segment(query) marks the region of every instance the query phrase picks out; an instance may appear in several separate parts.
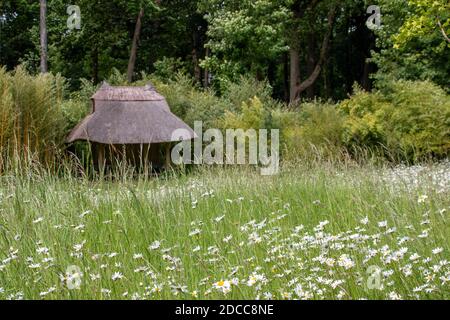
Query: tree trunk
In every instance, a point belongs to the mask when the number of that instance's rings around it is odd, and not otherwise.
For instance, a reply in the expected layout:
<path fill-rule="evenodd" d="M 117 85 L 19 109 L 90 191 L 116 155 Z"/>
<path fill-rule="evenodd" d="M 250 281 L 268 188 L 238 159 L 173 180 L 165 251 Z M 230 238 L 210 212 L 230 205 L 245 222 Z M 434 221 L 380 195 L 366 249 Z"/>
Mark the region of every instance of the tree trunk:
<path fill-rule="evenodd" d="M 291 36 L 289 54 L 289 70 L 290 68 L 289 77 L 289 101 L 294 101 L 295 99 L 296 89 L 300 81 L 300 69 L 299 62 L 300 64 L 299 51 L 299 40 L 296 35 L 298 30 L 294 29 Z M 292 13 L 295 21 L 300 21 L 304 14 L 301 10 L 301 1 L 298 0 L 293 2 L 292 7 Z"/>
<path fill-rule="evenodd" d="M 144 14 L 144 8 L 141 8 L 137 20 L 134 33 L 130 57 L 128 65 L 127 74 L 127 81 L 132 83 L 137 53 L 137 49 L 142 25 L 141 21 Z"/>
<path fill-rule="evenodd" d="M 194 30 L 193 35 L 193 43 L 192 58 L 194 69 L 194 77 L 196 81 L 196 82 L 201 84 L 202 72 L 200 65 L 199 56 L 198 51 L 200 39 L 199 41 L 199 35 L 197 30 Z"/>
<path fill-rule="evenodd" d="M 201 76 L 202 71 L 200 67 L 199 60 L 196 47 L 192 51 L 192 57 L 194 68 L 194 78 L 196 82 L 201 84 L 201 80 L 202 74 Z"/>
<path fill-rule="evenodd" d="M 326 99 L 328 99 L 332 98 L 332 87 L 331 87 L 333 75 L 332 77 L 332 68 L 330 68 L 326 67 L 325 69 L 324 67 L 323 77 L 324 75 L 324 91 Z"/>
<path fill-rule="evenodd" d="M 277 62 L 271 61 L 268 63 L 267 70 L 267 79 L 271 85 L 275 83 L 277 66 L 278 60 Z"/>
<path fill-rule="evenodd" d="M 442 34 L 442 35 L 446 41 L 450 43 L 450 39 L 446 32 L 445 31 L 443 26 L 440 20 L 437 17 L 437 23 L 440 30 Z"/>
<path fill-rule="evenodd" d="M 210 83 L 210 76 L 209 71 L 206 67 L 204 70 L 204 88 L 208 88 Z M 206 60 L 209 56 L 209 48 L 206 48 L 205 54 L 205 58 Z"/>
<path fill-rule="evenodd" d="M 370 59 L 372 50 L 374 50 L 376 46 L 376 38 L 373 34 L 371 32 L 367 38 L 368 43 L 366 46 L 366 56 L 363 63 L 364 63 L 362 79 L 361 80 L 361 84 L 363 88 L 367 91 L 370 91 L 372 86 L 372 82 L 370 76 L 371 73 L 374 72 L 374 67 L 373 63 L 368 59 Z"/>
<path fill-rule="evenodd" d="M 96 43 L 92 49 L 91 53 L 92 71 L 92 80 L 94 84 L 97 84 L 99 79 L 98 78 L 99 68 L 98 49 Z"/>
<path fill-rule="evenodd" d="M 353 45 L 351 39 L 351 33 L 350 29 L 352 25 L 351 18 L 347 16 L 346 21 L 346 30 L 347 34 L 346 51 L 346 57 L 345 80 L 345 84 L 346 92 L 352 92 L 353 82 L 354 77 L 353 76 Z"/>
<path fill-rule="evenodd" d="M 308 33 L 308 41 L 307 62 L 307 74 L 312 74 L 314 71 L 316 63 L 316 58 L 315 43 L 316 39 L 314 33 L 310 33 L 309 35 Z M 307 98 L 312 99 L 314 98 L 315 94 L 315 85 L 313 84 L 307 88 L 306 91 Z"/>
<path fill-rule="evenodd" d="M 292 47 L 289 52 L 290 56 L 290 102 L 294 101 L 297 97 L 297 88 L 299 84 L 300 78 L 299 56 L 299 52 L 298 49 Z"/>
<path fill-rule="evenodd" d="M 40 0 L 40 69 L 41 73 L 47 73 L 48 71 L 48 67 L 47 62 L 48 58 L 47 47 L 48 47 L 47 32 L 46 18 L 47 12 L 47 1 L 45 0 Z"/>
<path fill-rule="evenodd" d="M 310 74 L 308 78 L 294 88 L 291 88 L 291 90 L 294 89 L 291 93 L 291 102 L 299 98 L 300 94 L 313 84 L 314 84 L 320 74 L 322 68 L 325 63 L 327 58 L 330 41 L 337 11 L 337 7 L 333 6 L 330 10 L 328 14 L 328 25 L 326 34 L 324 36 L 320 53 L 319 59 L 315 67 L 313 72 Z M 292 84 L 292 78 L 291 81 Z"/>
<path fill-rule="evenodd" d="M 289 93 L 289 88 L 290 90 L 289 83 L 289 59 L 287 51 L 283 56 L 283 63 L 284 67 L 283 78 L 284 100 L 287 102 L 288 102 L 290 98 Z"/>
<path fill-rule="evenodd" d="M 370 63 L 366 61 L 364 64 L 363 69 L 363 73 L 361 79 L 361 86 L 364 90 L 369 91 L 370 89 L 370 77 L 369 79 L 370 71 Z"/>

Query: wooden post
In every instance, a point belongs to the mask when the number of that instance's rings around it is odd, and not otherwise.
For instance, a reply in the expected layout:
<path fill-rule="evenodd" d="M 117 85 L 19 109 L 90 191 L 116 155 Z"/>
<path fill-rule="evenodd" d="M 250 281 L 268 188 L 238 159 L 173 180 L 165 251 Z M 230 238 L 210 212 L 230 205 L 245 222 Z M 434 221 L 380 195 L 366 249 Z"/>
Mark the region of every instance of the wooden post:
<path fill-rule="evenodd" d="M 165 165 L 164 165 L 166 170 L 170 169 L 171 165 L 171 145 L 170 143 L 166 143 L 165 146 Z"/>
<path fill-rule="evenodd" d="M 97 144 L 97 151 L 98 153 L 97 158 L 99 171 L 102 175 L 104 173 L 105 165 L 105 145 L 103 144 Z"/>
<path fill-rule="evenodd" d="M 149 144 L 144 144 L 142 145 L 143 151 L 143 167 L 145 174 L 146 178 L 149 174 L 149 153 L 151 145 Z"/>

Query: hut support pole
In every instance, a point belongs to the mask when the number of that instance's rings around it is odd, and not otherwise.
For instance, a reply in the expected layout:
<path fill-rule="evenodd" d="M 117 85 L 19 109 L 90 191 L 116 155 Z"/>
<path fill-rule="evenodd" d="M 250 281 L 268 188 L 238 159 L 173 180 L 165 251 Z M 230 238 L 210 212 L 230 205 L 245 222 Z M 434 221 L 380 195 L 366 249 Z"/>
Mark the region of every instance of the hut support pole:
<path fill-rule="evenodd" d="M 145 177 L 148 177 L 149 173 L 149 158 L 150 144 L 144 144 L 142 145 L 143 151 L 143 166 Z"/>
<path fill-rule="evenodd" d="M 105 147 L 103 144 L 99 144 L 98 147 L 98 156 L 97 158 L 99 171 L 102 175 L 104 173 L 105 161 Z"/>
<path fill-rule="evenodd" d="M 170 143 L 166 143 L 165 146 L 165 168 L 166 170 L 170 168 L 171 166 L 171 145 Z"/>

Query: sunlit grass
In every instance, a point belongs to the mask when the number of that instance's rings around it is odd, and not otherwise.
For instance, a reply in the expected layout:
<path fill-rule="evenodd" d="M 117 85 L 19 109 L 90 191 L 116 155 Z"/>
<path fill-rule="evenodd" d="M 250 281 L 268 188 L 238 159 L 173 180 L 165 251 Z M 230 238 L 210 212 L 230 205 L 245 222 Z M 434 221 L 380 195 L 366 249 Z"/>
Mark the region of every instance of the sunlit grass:
<path fill-rule="evenodd" d="M 165 179 L 125 179 L 113 181 L 54 177 L 46 174 L 2 176 L 0 188 L 0 298 L 49 299 L 184 299 L 243 298 L 304 299 L 330 299 L 449 298 L 450 265 L 448 261 L 450 247 L 448 217 L 449 204 L 448 163 L 443 170 L 432 166 L 420 172 L 416 185 L 389 170 L 364 167 L 349 168 L 323 165 L 311 166 L 285 166 L 279 176 L 263 177 L 250 168 L 211 169 Z M 76 266 L 83 275 L 66 274 L 68 266 Z M 375 266 L 381 270 L 380 277 L 368 272 L 369 266 Z M 79 288 L 70 290 L 71 284 L 79 284 Z"/>

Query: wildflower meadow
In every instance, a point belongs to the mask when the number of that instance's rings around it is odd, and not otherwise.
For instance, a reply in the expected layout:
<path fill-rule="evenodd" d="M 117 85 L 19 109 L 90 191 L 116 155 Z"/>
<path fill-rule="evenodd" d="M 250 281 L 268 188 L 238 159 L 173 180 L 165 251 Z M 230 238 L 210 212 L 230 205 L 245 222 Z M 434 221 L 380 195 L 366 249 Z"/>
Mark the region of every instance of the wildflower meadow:
<path fill-rule="evenodd" d="M 314 316 L 344 308 L 343 316 L 389 314 L 375 303 L 353 303 L 365 309 L 359 313 L 340 302 L 329 308 L 302 300 L 450 300 L 450 0 L 142 0 L 74 1 L 50 0 L 0 0 L 0 310 L 9 303 L 16 311 L 31 311 L 8 300 L 39 300 L 39 305 L 53 304 L 43 315 L 60 314 L 53 307 L 54 300 L 100 300 L 102 318 L 107 310 L 117 317 L 120 310 L 127 318 L 141 305 L 144 316 L 165 319 L 287 319 L 304 316 L 309 305 Z M 127 300 L 130 310 L 110 301 Z M 414 309 L 406 303 L 402 315 Z"/>
<path fill-rule="evenodd" d="M 251 168 L 205 169 L 190 175 L 152 179 L 124 179 L 120 184 L 106 179 L 97 181 L 80 178 L 58 178 L 43 174 L 18 177 L 2 176 L 0 194 L 0 299 L 334 299 L 448 299 L 450 295 L 449 217 L 450 162 L 425 166 L 385 168 L 353 166 L 345 168 L 332 165 L 313 168 L 300 165 L 283 167 L 279 175 L 264 177 Z"/>

